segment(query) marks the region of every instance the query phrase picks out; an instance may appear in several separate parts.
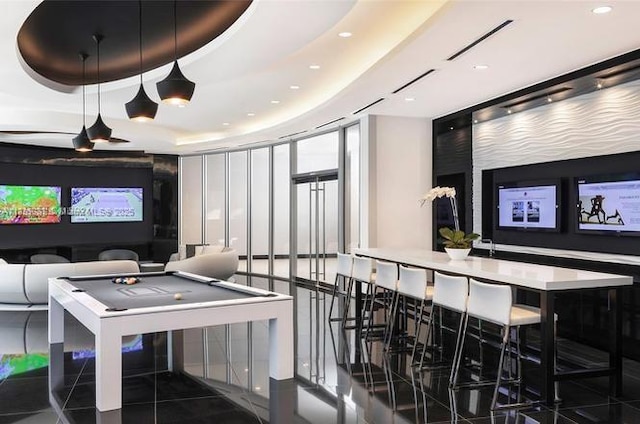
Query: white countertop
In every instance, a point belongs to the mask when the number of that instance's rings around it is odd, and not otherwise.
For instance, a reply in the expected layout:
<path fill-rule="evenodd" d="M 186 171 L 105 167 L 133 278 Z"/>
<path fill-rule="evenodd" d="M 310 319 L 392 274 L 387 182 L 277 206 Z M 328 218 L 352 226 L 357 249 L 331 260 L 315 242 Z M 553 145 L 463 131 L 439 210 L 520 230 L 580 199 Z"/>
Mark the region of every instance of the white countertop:
<path fill-rule="evenodd" d="M 632 285 L 633 278 L 628 276 L 588 271 L 544 265 L 533 264 L 482 257 L 469 256 L 464 260 L 451 260 L 445 252 L 414 249 L 378 248 L 356 249 L 355 254 L 393 262 L 445 272 L 459 274 L 543 291 L 614 287 Z"/>

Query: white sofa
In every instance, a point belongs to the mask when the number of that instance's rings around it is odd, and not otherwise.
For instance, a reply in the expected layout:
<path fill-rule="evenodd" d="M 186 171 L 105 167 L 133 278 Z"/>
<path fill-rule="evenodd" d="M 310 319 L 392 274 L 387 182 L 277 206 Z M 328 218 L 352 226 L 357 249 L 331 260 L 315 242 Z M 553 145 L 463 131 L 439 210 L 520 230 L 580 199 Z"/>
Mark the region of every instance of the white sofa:
<path fill-rule="evenodd" d="M 238 271 L 239 259 L 236 249 L 222 246 L 222 249 L 211 252 L 206 250 L 195 256 L 180 260 L 176 260 L 168 262 L 165 267 L 165 271 L 183 271 L 218 279 L 227 280 Z"/>
<path fill-rule="evenodd" d="M 101 261 L 66 263 L 34 264 L 14 264 L 0 263 L 0 310 L 19 309 L 29 305 L 46 305 L 48 301 L 48 278 L 53 277 L 110 274 L 139 273 L 139 267 L 137 262 L 128 260 L 116 260 L 112 261 Z"/>

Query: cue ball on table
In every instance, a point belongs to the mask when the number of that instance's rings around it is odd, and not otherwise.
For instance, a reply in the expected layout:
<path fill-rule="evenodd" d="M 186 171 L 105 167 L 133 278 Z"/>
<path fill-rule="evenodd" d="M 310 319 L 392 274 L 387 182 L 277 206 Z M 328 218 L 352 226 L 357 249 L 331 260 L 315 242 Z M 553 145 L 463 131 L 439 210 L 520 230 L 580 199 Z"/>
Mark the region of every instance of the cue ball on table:
<path fill-rule="evenodd" d="M 175 293 L 174 295 L 174 299 L 177 300 L 181 300 L 182 298 L 182 294 L 180 293 Z"/>

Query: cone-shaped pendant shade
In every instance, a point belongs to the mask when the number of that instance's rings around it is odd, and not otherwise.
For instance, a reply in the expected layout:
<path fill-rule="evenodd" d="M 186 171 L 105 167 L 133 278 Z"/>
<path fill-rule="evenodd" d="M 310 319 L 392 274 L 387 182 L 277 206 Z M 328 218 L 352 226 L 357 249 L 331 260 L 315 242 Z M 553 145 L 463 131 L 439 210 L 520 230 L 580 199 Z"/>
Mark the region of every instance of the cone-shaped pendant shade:
<path fill-rule="evenodd" d="M 129 119 L 142 122 L 150 121 L 154 119 L 159 105 L 149 98 L 141 83 L 137 94 L 132 100 L 125 104 L 126 111 Z"/>
<path fill-rule="evenodd" d="M 100 112 L 95 122 L 92 126 L 87 129 L 87 133 L 91 141 L 95 143 L 105 142 L 109 142 L 112 133 L 112 129 L 107 126 L 103 121 Z"/>
<path fill-rule="evenodd" d="M 83 125 L 82 129 L 78 135 L 72 139 L 73 143 L 74 149 L 79 152 L 88 152 L 93 150 L 94 144 L 89 138 L 87 134 L 87 131 L 84 125 Z"/>
<path fill-rule="evenodd" d="M 195 87 L 195 83 L 187 79 L 182 73 L 176 60 L 170 73 L 165 79 L 157 83 L 157 90 L 161 100 L 165 103 L 174 105 L 183 106 L 187 104 L 193 95 Z"/>

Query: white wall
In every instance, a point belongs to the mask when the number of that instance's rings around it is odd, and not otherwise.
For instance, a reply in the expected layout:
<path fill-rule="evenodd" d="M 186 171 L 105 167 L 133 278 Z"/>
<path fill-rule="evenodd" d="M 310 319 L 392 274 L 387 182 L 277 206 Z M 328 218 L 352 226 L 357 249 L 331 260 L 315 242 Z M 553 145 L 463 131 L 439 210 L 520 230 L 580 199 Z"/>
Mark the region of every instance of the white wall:
<path fill-rule="evenodd" d="M 553 161 L 629 152 L 639 150 L 640 120 L 640 80 L 601 90 L 478 124 L 473 127 L 473 226 L 475 232 L 481 233 L 482 170 Z M 501 245 L 498 249 L 560 256 L 618 262 L 634 261 L 640 263 L 640 258 L 616 255 L 526 247 Z"/>
<path fill-rule="evenodd" d="M 430 119 L 384 116 L 369 117 L 370 123 L 368 130 L 369 168 L 368 188 L 369 192 L 369 232 L 368 237 L 369 247 L 394 247 L 431 249 L 432 230 L 431 207 L 420 208 L 418 199 L 432 187 L 432 123 Z"/>

